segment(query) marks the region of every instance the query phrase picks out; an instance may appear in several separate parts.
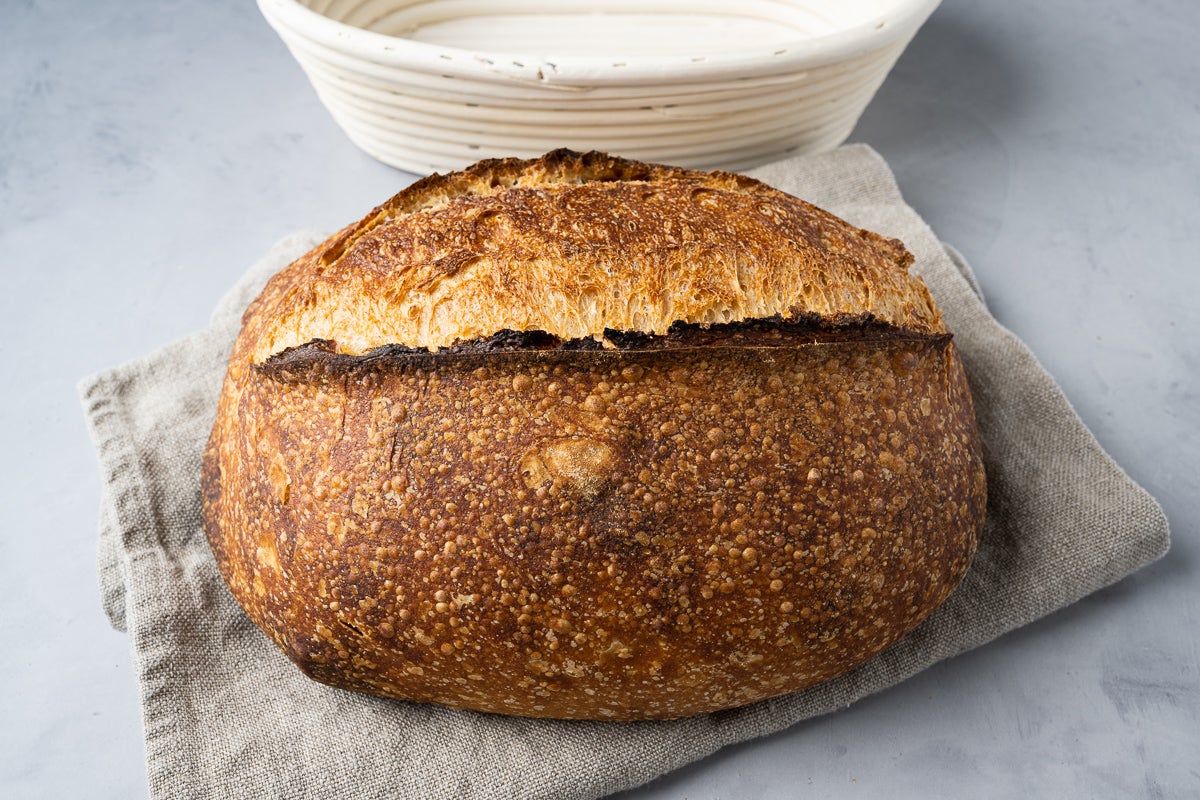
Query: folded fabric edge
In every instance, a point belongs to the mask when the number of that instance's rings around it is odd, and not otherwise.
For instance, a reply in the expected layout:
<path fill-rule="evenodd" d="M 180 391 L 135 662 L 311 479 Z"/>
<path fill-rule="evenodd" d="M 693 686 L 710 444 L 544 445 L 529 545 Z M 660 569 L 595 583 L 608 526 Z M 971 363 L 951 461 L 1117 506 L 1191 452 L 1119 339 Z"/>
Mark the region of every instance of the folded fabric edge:
<path fill-rule="evenodd" d="M 107 495 L 102 492 L 103 496 L 100 504 L 99 515 L 100 519 L 97 549 L 97 565 L 102 607 L 112 627 L 117 631 L 127 632 L 126 602 L 128 582 L 122 561 L 122 554 L 116 542 L 115 521 L 109 505 Z"/>
<path fill-rule="evenodd" d="M 118 630 L 126 630 L 127 620 L 125 612 L 127 568 L 121 567 L 125 555 L 121 532 L 125 525 L 136 523 L 122 514 L 121 509 L 145 507 L 144 483 L 128 432 L 128 427 L 121 416 L 113 385 L 121 367 L 81 379 L 77 387 L 101 471 L 102 483 L 101 518 L 99 528 L 98 563 L 102 606 L 112 626 Z"/>

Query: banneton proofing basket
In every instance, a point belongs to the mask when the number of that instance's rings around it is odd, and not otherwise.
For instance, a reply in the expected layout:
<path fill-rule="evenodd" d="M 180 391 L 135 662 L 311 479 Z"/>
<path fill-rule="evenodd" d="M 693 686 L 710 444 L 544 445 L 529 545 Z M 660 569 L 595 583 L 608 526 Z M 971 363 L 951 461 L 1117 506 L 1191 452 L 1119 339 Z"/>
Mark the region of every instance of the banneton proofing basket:
<path fill-rule="evenodd" d="M 787 155 L 832 149 L 844 141 L 902 51 L 941 0 L 418 0 L 258 0 L 261 10 L 308 75 L 322 102 L 354 143 L 383 162 L 417 174 L 458 169 L 485 157 L 534 157 L 554 148 L 597 149 L 633 158 L 707 169 L 743 170 Z"/>

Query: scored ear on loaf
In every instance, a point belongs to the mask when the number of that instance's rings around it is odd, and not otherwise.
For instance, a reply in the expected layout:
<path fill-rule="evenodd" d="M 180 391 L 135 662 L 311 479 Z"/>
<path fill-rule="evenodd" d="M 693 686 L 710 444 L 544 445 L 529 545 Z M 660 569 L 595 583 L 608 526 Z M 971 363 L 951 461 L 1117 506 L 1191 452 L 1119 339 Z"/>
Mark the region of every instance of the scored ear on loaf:
<path fill-rule="evenodd" d="M 728 708 L 803 688 L 847 672 L 903 637 L 950 594 L 969 566 L 985 516 L 985 476 L 972 402 L 957 350 L 905 247 L 747 177 L 640 163 L 597 153 L 553 152 L 537 160 L 486 160 L 458 173 L 420 180 L 275 275 L 244 314 L 202 466 L 203 524 L 223 578 L 248 615 L 306 674 L 334 686 L 401 699 L 522 716 L 618 720 L 670 718 Z"/>

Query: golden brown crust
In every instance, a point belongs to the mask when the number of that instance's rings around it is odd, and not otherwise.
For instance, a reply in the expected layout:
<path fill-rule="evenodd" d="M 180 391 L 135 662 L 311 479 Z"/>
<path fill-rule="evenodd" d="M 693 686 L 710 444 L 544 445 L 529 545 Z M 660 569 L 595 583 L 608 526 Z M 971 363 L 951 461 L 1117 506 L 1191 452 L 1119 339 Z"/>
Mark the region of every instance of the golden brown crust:
<path fill-rule="evenodd" d="M 347 271 L 327 287 L 366 277 L 370 266 L 351 257 L 380 223 L 366 222 L 335 236 L 283 272 L 248 311 L 231 363 L 204 463 L 204 526 L 223 576 L 248 614 L 307 674 L 337 687 L 506 714 L 589 719 L 668 718 L 726 708 L 809 686 L 853 668 L 905 634 L 952 592 L 968 566 L 983 519 L 986 493 L 980 445 L 961 361 L 934 308 L 903 322 L 875 314 L 900 302 L 875 285 L 872 310 L 783 319 L 709 330 L 685 326 L 677 341 L 612 349 L 538 348 L 519 336 L 517 345 L 422 352 L 408 340 L 361 355 L 341 342 L 305 340 L 285 352 L 263 347 L 309 299 L 300 277 L 323 281 L 322 270 Z M 463 176 L 430 179 L 375 214 L 378 218 L 475 190 L 493 175 L 529 175 L 528 163 L 486 162 Z M 650 182 L 684 172 L 591 156 L 556 155 L 578 176 Z M 848 226 L 819 219 L 814 241 L 838 241 Z M 848 251 L 795 265 L 802 272 L 837 263 Z M 757 245 L 759 263 L 774 263 L 769 245 Z M 891 248 L 878 236 L 872 252 Z"/>
<path fill-rule="evenodd" d="M 555 152 L 537 160 L 491 160 L 449 176 L 432 176 L 413 185 L 325 244 L 316 258 L 283 271 L 258 314 L 268 322 L 256 334 L 254 361 L 315 339 L 336 341 L 341 352 L 356 354 L 390 343 L 435 349 L 503 330 L 541 330 L 563 339 L 601 337 L 606 329 L 663 334 L 673 322 L 716 323 L 781 315 L 859 316 L 866 314 L 907 331 L 940 332 L 945 330 L 923 284 L 906 272 L 912 257 L 899 242 L 857 228 L 819 209 L 743 176 L 648 165 L 594 153 Z"/>

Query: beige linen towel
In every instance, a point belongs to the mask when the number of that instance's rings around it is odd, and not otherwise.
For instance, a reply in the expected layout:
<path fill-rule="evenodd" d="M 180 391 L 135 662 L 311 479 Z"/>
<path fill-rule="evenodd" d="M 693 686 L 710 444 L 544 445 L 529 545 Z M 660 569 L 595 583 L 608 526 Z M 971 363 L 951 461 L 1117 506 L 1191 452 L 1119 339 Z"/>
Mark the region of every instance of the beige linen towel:
<path fill-rule="evenodd" d="M 199 460 L 213 420 L 216 399 L 242 310 L 271 274 L 318 242 L 317 235 L 295 234 L 280 242 L 222 299 L 209 328 L 141 359 L 85 380 L 80 386 L 104 477 L 99 559 L 104 605 L 114 625 L 130 632 L 140 688 L 150 788 L 153 798 L 546 798 L 594 798 L 640 784 L 731 744 L 771 733 L 886 688 L 949 656 L 969 650 L 1112 583 L 1166 552 L 1168 527 L 1160 507 L 1105 454 L 1028 349 L 989 315 L 965 263 L 943 245 L 901 197 L 887 164 L 866 146 L 850 146 L 820 156 L 787 160 L 757 170 L 755 176 L 861 225 L 905 241 L 954 334 L 974 392 L 989 476 L 988 521 L 973 566 L 951 599 L 901 642 L 853 672 L 826 684 L 741 709 L 669 722 L 639 723 L 568 722 L 508 718 L 373 698 L 329 688 L 304 678 L 246 618 L 220 580 L 199 523 Z"/>

